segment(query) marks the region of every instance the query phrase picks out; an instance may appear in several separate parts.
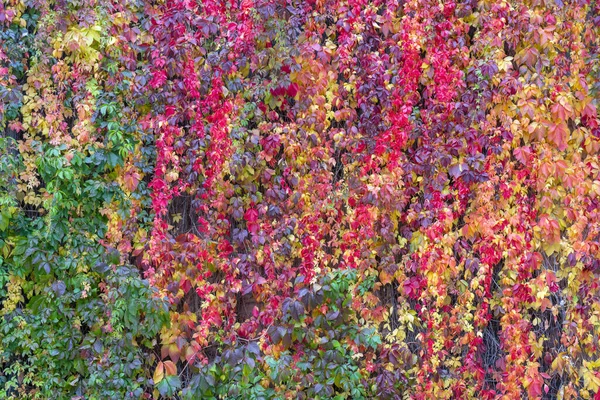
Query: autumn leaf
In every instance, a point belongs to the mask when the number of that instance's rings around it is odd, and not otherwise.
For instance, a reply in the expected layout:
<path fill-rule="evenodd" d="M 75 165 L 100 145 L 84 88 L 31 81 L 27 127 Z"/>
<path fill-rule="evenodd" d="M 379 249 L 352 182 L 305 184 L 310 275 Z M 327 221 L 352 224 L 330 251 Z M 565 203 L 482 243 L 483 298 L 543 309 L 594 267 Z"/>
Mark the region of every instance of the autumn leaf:
<path fill-rule="evenodd" d="M 567 142 L 569 138 L 569 130 L 565 121 L 554 124 L 550 124 L 548 128 L 548 137 L 552 143 L 556 145 L 559 150 L 563 151 L 567 149 Z"/>
<path fill-rule="evenodd" d="M 124 176 L 124 180 L 126 188 L 131 192 L 134 192 L 136 189 L 140 179 L 140 174 L 136 171 L 128 171 Z"/>
<path fill-rule="evenodd" d="M 163 373 L 167 376 L 170 376 L 177 375 L 177 368 L 175 364 L 172 361 L 168 360 L 163 362 L 164 370 L 165 372 Z"/>
<path fill-rule="evenodd" d="M 153 377 L 153 381 L 155 385 L 157 384 L 164 378 L 165 374 L 165 369 L 164 364 L 163 362 L 159 362 L 155 370 Z"/>

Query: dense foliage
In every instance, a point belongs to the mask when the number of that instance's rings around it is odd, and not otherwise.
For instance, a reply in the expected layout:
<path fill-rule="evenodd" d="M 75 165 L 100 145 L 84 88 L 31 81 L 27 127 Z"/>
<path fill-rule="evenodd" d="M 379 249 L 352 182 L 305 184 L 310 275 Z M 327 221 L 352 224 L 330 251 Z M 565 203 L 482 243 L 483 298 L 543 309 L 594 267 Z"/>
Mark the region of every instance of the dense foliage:
<path fill-rule="evenodd" d="M 600 3 L 596 0 L 369 0 L 3 0 L 0 4 L 0 386 L 0 398 L 379 399 L 555 399 L 600 399 L 600 50 Z"/>

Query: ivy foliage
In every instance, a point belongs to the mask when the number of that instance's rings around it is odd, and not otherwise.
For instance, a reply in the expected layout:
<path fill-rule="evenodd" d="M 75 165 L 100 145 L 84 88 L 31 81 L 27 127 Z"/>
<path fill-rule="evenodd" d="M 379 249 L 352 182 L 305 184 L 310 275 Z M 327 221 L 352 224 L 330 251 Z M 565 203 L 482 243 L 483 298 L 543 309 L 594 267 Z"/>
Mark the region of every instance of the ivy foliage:
<path fill-rule="evenodd" d="M 131 206 L 128 196 L 114 181 L 129 152 L 133 150 L 132 131 L 135 125 L 122 123 L 116 102 L 110 108 L 104 104 L 127 88 L 128 82 L 98 84 L 97 79 L 110 80 L 110 62 L 89 65 L 99 59 L 93 55 L 103 49 L 97 29 L 88 30 L 80 52 L 73 50 L 71 58 L 84 56 L 85 60 L 71 60 L 52 57 L 44 46 L 61 35 L 62 27 L 49 23 L 52 18 L 73 16 L 77 9 L 61 9 L 52 4 L 12 2 L 2 7 L 2 70 L 6 85 L 2 85 L 2 126 L 4 133 L 0 139 L 0 344 L 0 398 L 82 398 L 95 399 L 118 398 L 139 398 L 152 383 L 147 352 L 154 347 L 157 334 L 168 321 L 166 305 L 127 257 L 104 243 L 109 216 L 106 210 L 115 205 L 119 213 L 126 214 Z M 81 136 L 73 141 L 69 136 L 79 128 L 91 133 L 108 132 L 106 141 L 84 144 Z M 84 73 L 89 66 L 90 75 L 64 82 L 58 75 L 61 64 L 66 62 L 65 69 Z M 81 114 L 73 117 L 73 109 Z"/>
<path fill-rule="evenodd" d="M 600 118 L 600 3 L 595 0 L 403 0 L 164 0 L 4 0 L 0 6 L 0 398 L 406 399 L 600 398 Z"/>

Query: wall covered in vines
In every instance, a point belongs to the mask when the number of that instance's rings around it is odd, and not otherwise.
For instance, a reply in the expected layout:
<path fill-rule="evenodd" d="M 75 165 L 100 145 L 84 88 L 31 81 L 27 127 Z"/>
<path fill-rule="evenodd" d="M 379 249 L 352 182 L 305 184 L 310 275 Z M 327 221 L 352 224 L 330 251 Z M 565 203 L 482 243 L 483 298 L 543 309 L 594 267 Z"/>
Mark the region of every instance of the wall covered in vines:
<path fill-rule="evenodd" d="M 600 3 L 595 0 L 370 0 L 2 0 L 0 10 L 0 398 L 19 399 L 600 399 Z"/>

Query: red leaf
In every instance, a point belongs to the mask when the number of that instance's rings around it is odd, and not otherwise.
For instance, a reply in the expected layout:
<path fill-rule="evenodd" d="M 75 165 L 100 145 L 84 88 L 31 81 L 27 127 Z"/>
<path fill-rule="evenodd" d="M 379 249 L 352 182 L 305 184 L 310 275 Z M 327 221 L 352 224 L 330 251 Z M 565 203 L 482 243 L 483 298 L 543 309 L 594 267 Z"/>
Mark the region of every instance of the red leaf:
<path fill-rule="evenodd" d="M 256 222 L 258 218 L 258 211 L 255 209 L 251 209 L 248 209 L 244 215 L 245 220 L 248 222 Z"/>
<path fill-rule="evenodd" d="M 529 161 L 530 161 L 532 156 L 531 152 L 531 148 L 528 146 L 523 146 L 525 147 L 521 147 L 514 149 L 513 153 L 516 159 L 524 165 L 528 165 Z"/>
<path fill-rule="evenodd" d="M 298 84 L 294 83 L 292 83 L 288 86 L 287 91 L 288 96 L 293 97 L 294 97 L 297 95 L 298 91 Z"/>

